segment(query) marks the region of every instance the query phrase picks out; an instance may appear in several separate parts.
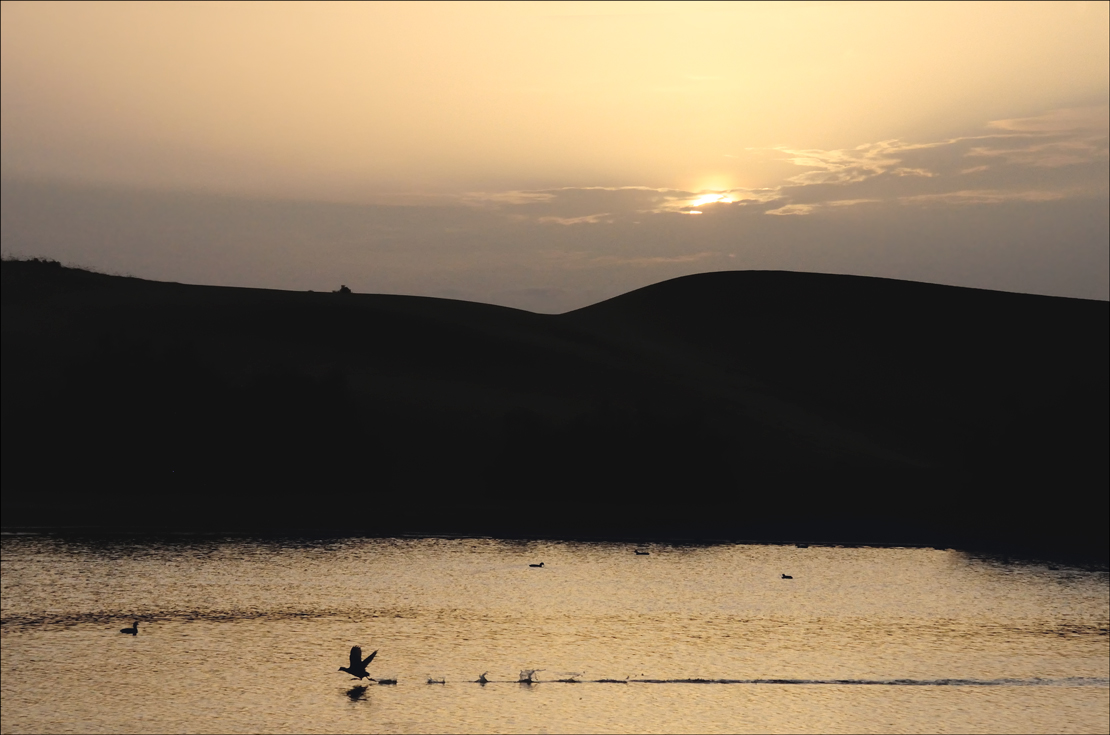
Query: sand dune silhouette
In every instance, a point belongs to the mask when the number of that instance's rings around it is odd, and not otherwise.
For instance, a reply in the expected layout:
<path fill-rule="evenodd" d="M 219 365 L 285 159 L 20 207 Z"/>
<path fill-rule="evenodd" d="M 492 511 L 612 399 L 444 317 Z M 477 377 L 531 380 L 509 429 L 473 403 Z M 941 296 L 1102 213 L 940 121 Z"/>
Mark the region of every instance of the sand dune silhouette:
<path fill-rule="evenodd" d="M 544 315 L 489 305 L 424 297 L 298 292 L 185 285 L 95 274 L 42 261 L 3 261 L 3 513 L 5 525 L 252 530 L 322 529 L 370 533 L 478 533 L 511 536 L 736 539 L 800 542 L 911 543 L 1107 556 L 1108 304 L 1101 302 L 985 291 L 874 278 L 785 272 L 721 272 L 677 278 L 563 315 Z"/>

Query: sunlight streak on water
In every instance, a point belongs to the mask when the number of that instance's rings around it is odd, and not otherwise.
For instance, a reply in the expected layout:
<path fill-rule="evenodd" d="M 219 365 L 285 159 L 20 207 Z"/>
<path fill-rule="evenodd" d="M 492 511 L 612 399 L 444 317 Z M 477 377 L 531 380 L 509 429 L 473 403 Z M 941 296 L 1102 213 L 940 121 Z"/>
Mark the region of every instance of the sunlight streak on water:
<path fill-rule="evenodd" d="M 466 732 L 610 731 L 614 732 L 1107 731 L 1109 706 L 1107 572 L 995 561 L 939 550 L 732 545 L 650 547 L 651 555 L 635 555 L 633 545 L 476 539 L 280 539 L 206 538 L 83 540 L 36 536 L 4 536 L 2 586 L 3 732 L 284 731 Z M 352 644 L 381 651 L 369 668 L 376 679 L 396 678 L 396 686 L 360 685 L 337 671 Z M 121 636 L 116 630 L 139 619 L 139 636 Z M 536 670 L 533 683 L 519 682 L 526 670 Z"/>

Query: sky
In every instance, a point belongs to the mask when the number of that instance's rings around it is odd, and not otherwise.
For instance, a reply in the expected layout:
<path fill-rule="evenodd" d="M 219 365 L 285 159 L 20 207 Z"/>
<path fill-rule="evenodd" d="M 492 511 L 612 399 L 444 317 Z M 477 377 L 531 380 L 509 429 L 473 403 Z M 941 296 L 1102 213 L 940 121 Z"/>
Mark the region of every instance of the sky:
<path fill-rule="evenodd" d="M 45 3 L 3 3 L 0 24 L 0 160 L 3 255 L 49 257 L 107 272 L 183 282 L 286 289 L 402 293 L 474 300 L 551 313 L 566 311 L 676 276 L 716 270 L 767 269 L 857 274 L 1090 299 L 1110 299 L 1110 3 L 671 3 Z"/>

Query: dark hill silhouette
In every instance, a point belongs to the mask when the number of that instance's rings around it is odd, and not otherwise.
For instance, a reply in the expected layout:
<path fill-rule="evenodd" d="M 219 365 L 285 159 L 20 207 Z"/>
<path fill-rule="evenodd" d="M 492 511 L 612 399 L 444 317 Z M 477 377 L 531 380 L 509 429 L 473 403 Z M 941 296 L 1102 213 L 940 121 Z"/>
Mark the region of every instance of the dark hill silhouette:
<path fill-rule="evenodd" d="M 779 272 L 724 272 L 678 278 L 563 315 L 544 315 L 482 304 L 421 297 L 295 292 L 183 285 L 95 274 L 41 261 L 3 262 L 3 512 L 5 525 L 476 534 L 532 536 L 734 539 L 950 545 L 1107 557 L 1108 307 L 1107 303 L 1003 293 L 872 278 Z"/>

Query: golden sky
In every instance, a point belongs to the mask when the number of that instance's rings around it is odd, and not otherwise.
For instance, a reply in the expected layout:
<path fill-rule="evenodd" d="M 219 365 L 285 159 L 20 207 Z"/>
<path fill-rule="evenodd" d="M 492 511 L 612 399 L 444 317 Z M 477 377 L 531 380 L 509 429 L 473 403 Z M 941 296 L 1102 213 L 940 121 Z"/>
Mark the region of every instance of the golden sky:
<path fill-rule="evenodd" d="M 809 215 L 833 209 L 861 219 L 868 203 L 988 204 L 1009 201 L 1106 200 L 1110 3 L 701 3 L 697 2 L 545 3 L 81 3 L 4 3 L 2 13 L 2 172 L 5 180 L 361 205 L 417 204 L 465 207 L 573 227 L 646 212 L 685 215 L 716 191 L 722 203 L 771 203 L 761 213 Z M 599 257 L 615 256 L 602 235 L 592 232 Z M 550 259 L 528 267 L 555 269 Z"/>

